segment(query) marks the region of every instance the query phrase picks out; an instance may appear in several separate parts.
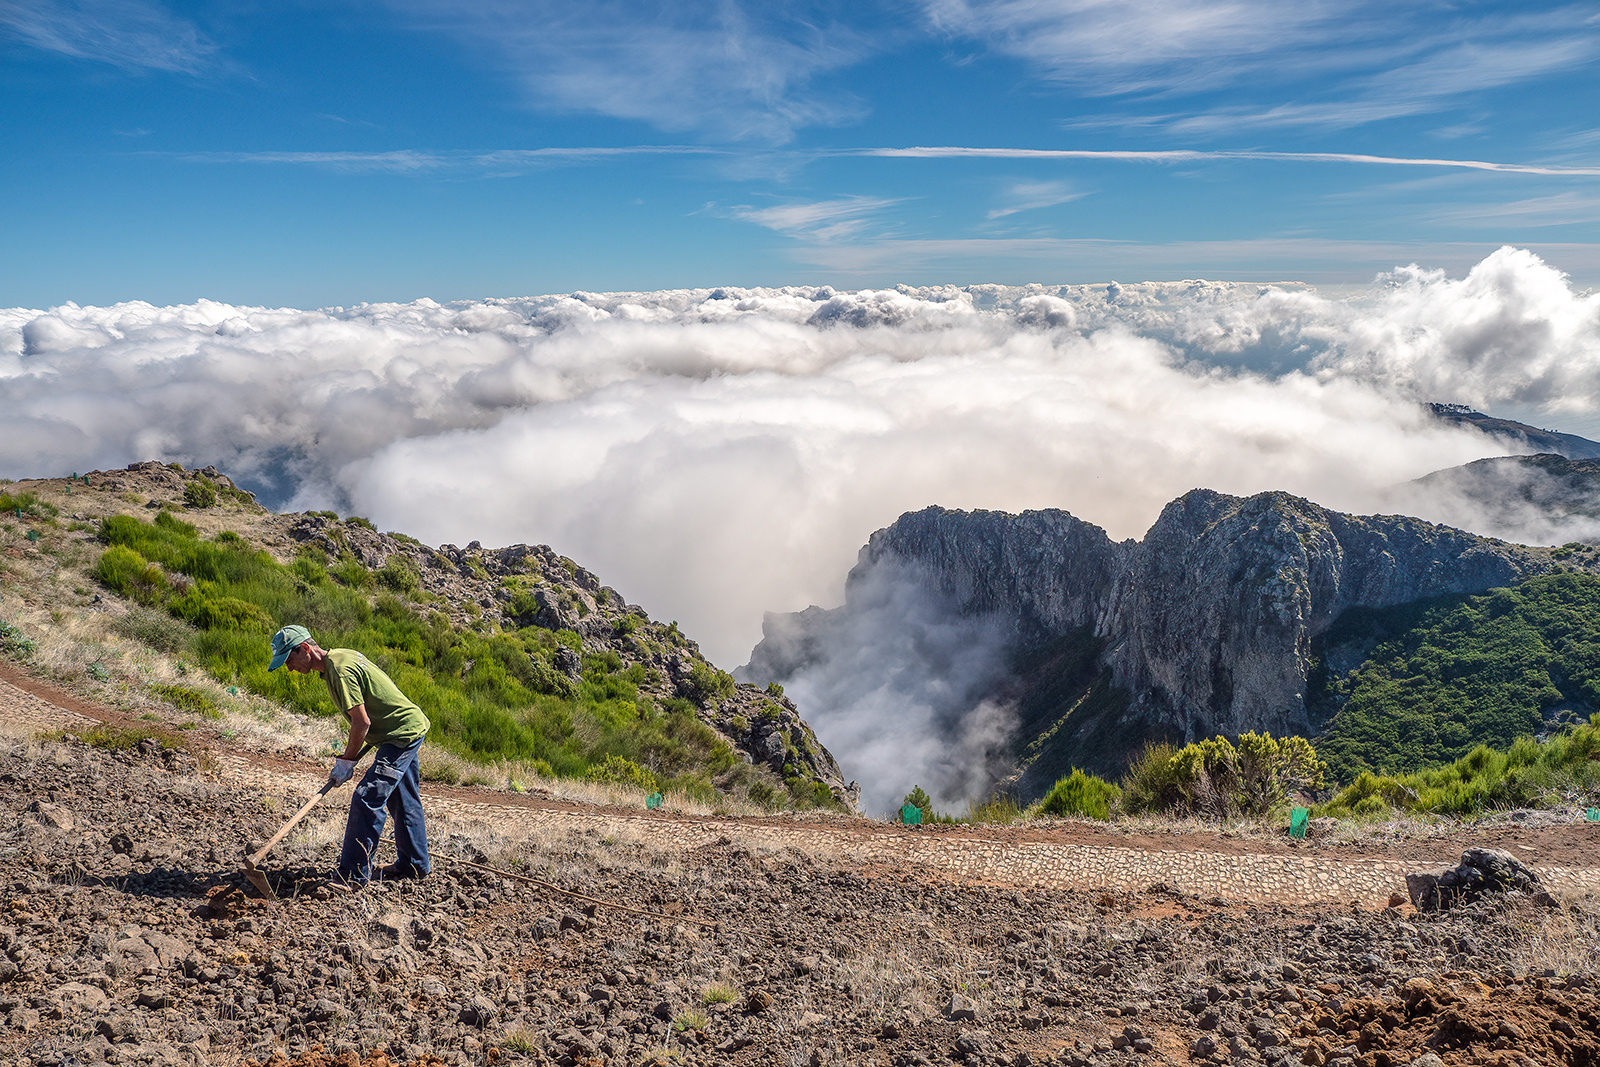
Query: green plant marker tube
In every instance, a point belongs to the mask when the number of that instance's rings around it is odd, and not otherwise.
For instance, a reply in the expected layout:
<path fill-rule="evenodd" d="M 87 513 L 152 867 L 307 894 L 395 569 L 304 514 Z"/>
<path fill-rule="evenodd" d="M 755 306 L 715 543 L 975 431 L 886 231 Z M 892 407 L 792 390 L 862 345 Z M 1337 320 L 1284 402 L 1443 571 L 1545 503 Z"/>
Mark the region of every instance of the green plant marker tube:
<path fill-rule="evenodd" d="M 646 808 L 652 810 L 660 808 L 663 802 L 662 794 L 658 792 L 652 792 L 646 799 Z"/>
<path fill-rule="evenodd" d="M 916 826 L 922 824 L 922 809 L 916 805 L 908 803 L 903 805 L 900 811 L 901 822 L 905 825 Z"/>
<path fill-rule="evenodd" d="M 233 686 L 229 686 L 226 690 L 230 695 L 234 696 L 238 696 L 239 692 L 237 688 Z"/>
<path fill-rule="evenodd" d="M 1587 821 L 1596 822 L 1600 822 L 1600 808 L 1588 808 L 1586 814 Z"/>
<path fill-rule="evenodd" d="M 1290 837 L 1304 839 L 1307 830 L 1309 818 L 1309 809 L 1302 807 L 1296 807 L 1292 810 L 1290 826 Z"/>

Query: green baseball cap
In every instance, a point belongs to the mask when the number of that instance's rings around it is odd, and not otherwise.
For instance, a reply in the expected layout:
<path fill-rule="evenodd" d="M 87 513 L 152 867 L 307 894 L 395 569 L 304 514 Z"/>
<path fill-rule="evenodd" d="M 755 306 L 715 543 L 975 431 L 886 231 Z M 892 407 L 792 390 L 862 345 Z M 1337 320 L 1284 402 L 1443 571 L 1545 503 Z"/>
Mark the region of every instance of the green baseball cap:
<path fill-rule="evenodd" d="M 274 671 L 281 667 L 293 650 L 312 638 L 307 628 L 297 625 L 289 625 L 280 629 L 273 637 L 271 642 L 272 656 L 269 667 L 269 672 Z"/>

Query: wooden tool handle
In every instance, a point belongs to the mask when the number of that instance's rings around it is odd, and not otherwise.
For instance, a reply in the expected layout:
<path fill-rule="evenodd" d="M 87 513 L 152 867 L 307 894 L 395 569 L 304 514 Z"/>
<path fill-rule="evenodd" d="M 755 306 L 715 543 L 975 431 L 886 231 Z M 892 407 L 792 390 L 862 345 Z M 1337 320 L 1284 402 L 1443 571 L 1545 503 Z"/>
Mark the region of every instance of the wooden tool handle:
<path fill-rule="evenodd" d="M 330 778 L 281 829 L 256 852 L 247 858 L 247 865 L 253 866 L 261 861 L 274 846 L 296 826 L 307 813 L 335 786 Z"/>

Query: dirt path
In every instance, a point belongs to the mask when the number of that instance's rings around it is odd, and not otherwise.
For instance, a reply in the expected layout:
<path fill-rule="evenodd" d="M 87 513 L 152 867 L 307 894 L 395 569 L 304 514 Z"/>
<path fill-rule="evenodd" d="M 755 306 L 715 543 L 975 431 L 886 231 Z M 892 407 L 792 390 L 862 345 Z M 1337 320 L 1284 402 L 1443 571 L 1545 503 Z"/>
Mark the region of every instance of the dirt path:
<path fill-rule="evenodd" d="M 721 843 L 765 851 L 797 850 L 809 855 L 917 875 L 1028 888 L 1142 891 L 1161 885 L 1199 896 L 1254 903 L 1358 902 L 1364 907 L 1383 907 L 1393 893 L 1404 893 L 1407 872 L 1455 863 L 1462 848 L 1475 844 L 1509 849 L 1534 868 L 1553 892 L 1600 893 L 1600 868 L 1592 864 L 1600 844 L 1600 824 L 1462 829 L 1423 840 L 1401 841 L 1379 854 L 1320 842 L 1264 841 L 1216 833 L 1124 834 L 1068 822 L 1042 827 L 928 827 L 917 831 L 861 819 L 817 817 L 721 818 L 572 804 L 482 789 L 460 789 L 429 784 L 430 818 L 486 825 L 507 836 L 584 830 L 603 836 L 635 838 L 667 851 L 687 851 Z M 85 701 L 13 669 L 0 667 L 0 722 L 15 733 L 85 729 L 97 722 L 126 723 L 123 713 Z M 311 794 L 323 781 L 325 769 L 253 752 L 212 748 L 211 755 L 229 780 L 273 793 Z"/>

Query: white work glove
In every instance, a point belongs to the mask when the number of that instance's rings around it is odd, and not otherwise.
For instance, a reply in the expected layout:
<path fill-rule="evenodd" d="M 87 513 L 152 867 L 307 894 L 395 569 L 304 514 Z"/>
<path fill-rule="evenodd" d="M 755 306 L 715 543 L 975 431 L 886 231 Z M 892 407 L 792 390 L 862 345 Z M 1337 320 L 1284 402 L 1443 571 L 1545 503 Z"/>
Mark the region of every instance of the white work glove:
<path fill-rule="evenodd" d="M 353 776 L 356 764 L 355 760 L 348 760 L 340 758 L 336 758 L 328 780 L 335 786 L 341 785 L 350 780 Z"/>

